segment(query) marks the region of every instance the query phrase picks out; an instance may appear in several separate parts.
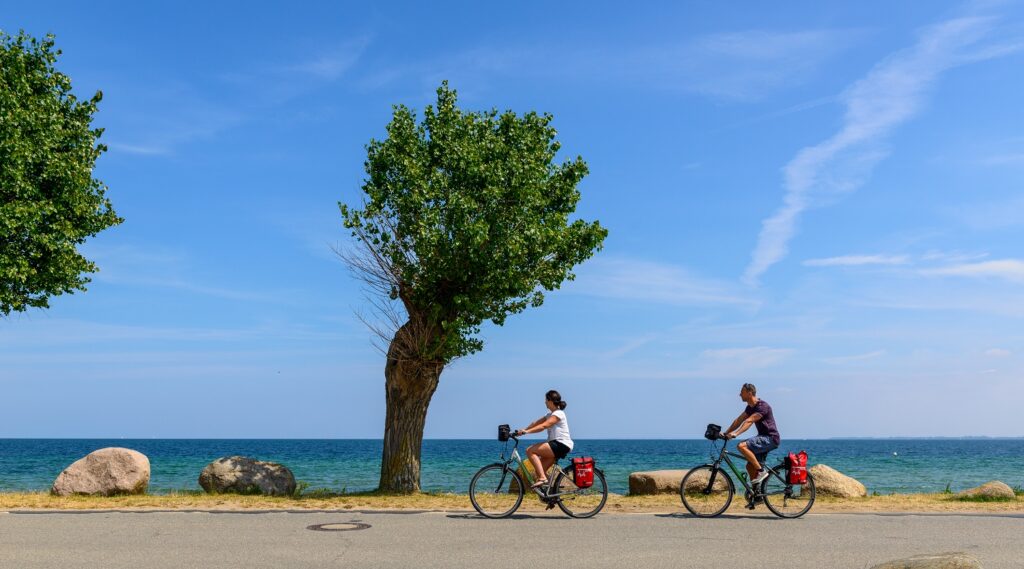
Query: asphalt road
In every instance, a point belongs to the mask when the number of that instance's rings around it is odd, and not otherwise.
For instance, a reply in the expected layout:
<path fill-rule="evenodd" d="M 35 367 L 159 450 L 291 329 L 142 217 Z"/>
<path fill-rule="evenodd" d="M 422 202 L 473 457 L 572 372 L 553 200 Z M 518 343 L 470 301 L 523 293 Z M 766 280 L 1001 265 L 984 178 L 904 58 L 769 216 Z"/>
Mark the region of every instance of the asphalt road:
<path fill-rule="evenodd" d="M 467 513 L 384 513 L 341 511 L 336 512 L 254 513 L 166 512 L 152 513 L 0 513 L 0 569 L 85 568 L 350 568 L 538 568 L 734 568 L 864 568 L 886 560 L 923 553 L 963 551 L 978 557 L 987 569 L 1024 568 L 1024 515 L 921 515 L 811 514 L 800 520 L 781 520 L 760 515 L 702 520 L 675 514 L 603 514 L 589 520 L 576 520 L 557 515 L 523 515 L 504 520 L 486 520 Z M 344 531 L 313 531 L 307 526 L 332 523 L 362 523 L 370 528 Z"/>

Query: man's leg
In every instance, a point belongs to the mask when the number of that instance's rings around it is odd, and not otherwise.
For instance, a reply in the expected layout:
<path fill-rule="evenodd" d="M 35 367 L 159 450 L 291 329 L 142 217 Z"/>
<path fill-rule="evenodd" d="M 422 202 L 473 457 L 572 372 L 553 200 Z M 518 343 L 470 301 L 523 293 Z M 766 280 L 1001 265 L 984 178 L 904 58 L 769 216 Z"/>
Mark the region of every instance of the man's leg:
<path fill-rule="evenodd" d="M 746 467 L 749 479 L 750 481 L 757 477 L 757 473 L 761 467 L 756 455 L 748 448 L 747 441 L 742 441 L 738 446 L 740 453 L 747 461 Z"/>

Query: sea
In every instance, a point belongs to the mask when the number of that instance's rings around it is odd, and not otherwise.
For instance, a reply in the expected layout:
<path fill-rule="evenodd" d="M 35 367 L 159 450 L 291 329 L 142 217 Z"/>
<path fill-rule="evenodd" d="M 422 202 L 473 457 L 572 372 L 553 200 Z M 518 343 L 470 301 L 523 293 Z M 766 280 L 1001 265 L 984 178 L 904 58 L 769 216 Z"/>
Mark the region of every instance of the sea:
<path fill-rule="evenodd" d="M 64 468 L 94 450 L 113 446 L 130 448 L 146 454 L 151 464 L 150 494 L 199 489 L 198 475 L 207 463 L 224 456 L 239 455 L 285 464 L 308 489 L 327 489 L 338 493 L 374 490 L 378 483 L 382 440 L 357 439 L 325 440 L 311 439 L 277 439 L 265 440 L 217 439 L 0 439 L 0 492 L 46 491 Z M 863 482 L 873 494 L 957 491 L 996 479 L 1016 487 L 1024 486 L 1024 439 L 979 439 L 859 439 L 785 440 L 769 460 L 781 459 L 786 452 L 804 450 L 810 454 L 809 464 L 824 463 Z M 571 456 L 594 456 L 597 466 L 604 471 L 611 492 L 627 493 L 629 474 L 634 471 L 689 468 L 707 462 L 714 447 L 708 440 L 613 440 L 578 440 Z M 422 445 L 421 487 L 427 491 L 467 493 L 469 481 L 476 470 L 499 459 L 505 445 L 495 440 L 455 440 L 427 439 Z"/>

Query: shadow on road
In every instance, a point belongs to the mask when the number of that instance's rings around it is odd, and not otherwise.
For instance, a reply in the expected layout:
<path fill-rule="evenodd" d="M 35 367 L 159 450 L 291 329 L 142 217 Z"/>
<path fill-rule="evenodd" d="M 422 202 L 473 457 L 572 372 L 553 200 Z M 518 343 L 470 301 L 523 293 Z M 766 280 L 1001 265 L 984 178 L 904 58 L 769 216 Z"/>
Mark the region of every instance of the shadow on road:
<path fill-rule="evenodd" d="M 506 518 L 502 518 L 494 521 L 499 521 L 503 519 L 518 520 L 516 519 L 545 520 L 566 520 L 573 519 L 566 516 L 554 515 L 540 515 L 518 514 L 514 514 Z M 446 515 L 447 518 L 452 519 L 479 520 L 486 520 L 491 519 L 475 513 L 466 513 L 464 514 L 450 514 Z"/>

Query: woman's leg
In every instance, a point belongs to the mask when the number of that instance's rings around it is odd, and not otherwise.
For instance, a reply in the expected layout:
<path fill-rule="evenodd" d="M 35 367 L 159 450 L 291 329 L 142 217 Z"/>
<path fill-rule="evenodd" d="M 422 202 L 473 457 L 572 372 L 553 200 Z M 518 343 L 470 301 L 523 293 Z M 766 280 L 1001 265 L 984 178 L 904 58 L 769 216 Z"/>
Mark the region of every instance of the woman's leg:
<path fill-rule="evenodd" d="M 537 474 L 537 481 L 546 480 L 546 474 L 548 469 L 555 461 L 554 454 L 549 444 L 545 442 L 532 445 L 527 449 L 527 455 Z"/>

